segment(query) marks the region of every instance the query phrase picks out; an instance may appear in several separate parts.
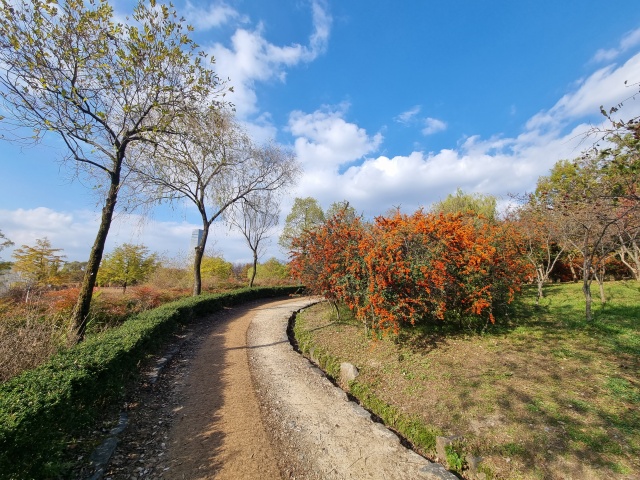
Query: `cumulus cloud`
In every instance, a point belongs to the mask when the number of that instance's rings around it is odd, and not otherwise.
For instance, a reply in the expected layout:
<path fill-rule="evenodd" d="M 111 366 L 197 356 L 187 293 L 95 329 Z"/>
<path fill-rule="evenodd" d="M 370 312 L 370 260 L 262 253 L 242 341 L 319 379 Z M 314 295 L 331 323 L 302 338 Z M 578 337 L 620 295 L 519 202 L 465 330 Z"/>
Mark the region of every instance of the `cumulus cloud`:
<path fill-rule="evenodd" d="M 609 49 L 599 49 L 595 54 L 591 61 L 598 62 L 608 62 L 613 60 L 623 53 L 640 44 L 640 28 L 628 32 L 621 40 L 617 47 Z"/>
<path fill-rule="evenodd" d="M 306 171 L 338 171 L 338 167 L 360 159 L 364 156 L 377 150 L 383 139 L 380 133 L 371 136 L 362 128 L 353 123 L 349 123 L 343 118 L 346 113 L 346 104 L 336 108 L 326 107 L 311 113 L 295 111 L 290 114 L 288 127 L 291 134 L 295 137 L 295 150 Z"/>
<path fill-rule="evenodd" d="M 242 119 L 254 114 L 258 111 L 255 83 L 272 80 L 285 81 L 287 69 L 301 63 L 311 62 L 326 50 L 331 29 L 332 19 L 323 0 L 313 0 L 312 5 L 312 17 L 314 29 L 310 36 L 308 45 L 294 44 L 282 46 L 271 44 L 264 36 L 264 28 L 261 24 L 254 30 L 240 28 L 236 30 L 231 39 L 231 44 L 227 46 L 217 42 L 210 50 L 216 61 L 217 71 L 222 77 L 229 78 L 235 92 L 229 96 L 235 106 L 238 114 Z"/>

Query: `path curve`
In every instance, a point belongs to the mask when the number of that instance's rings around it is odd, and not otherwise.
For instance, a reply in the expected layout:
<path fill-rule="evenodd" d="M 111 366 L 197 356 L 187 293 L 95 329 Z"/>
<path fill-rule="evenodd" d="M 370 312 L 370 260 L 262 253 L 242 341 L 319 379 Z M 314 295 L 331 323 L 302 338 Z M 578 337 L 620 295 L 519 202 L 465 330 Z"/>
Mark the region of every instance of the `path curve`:
<path fill-rule="evenodd" d="M 345 393 L 329 381 L 320 370 L 292 349 L 287 337 L 286 330 L 289 318 L 295 312 L 315 302 L 310 297 L 266 305 L 258 309 L 248 331 L 247 342 L 254 379 L 266 414 L 265 421 L 281 448 L 306 467 L 307 478 L 328 479 L 372 479 L 379 480 L 453 479 L 457 478 L 438 464 L 433 463 L 401 445 L 397 436 L 382 425 L 372 421 L 369 413 L 357 404 L 349 401 Z"/>
<path fill-rule="evenodd" d="M 143 382 L 131 395 L 126 405 L 130 421 L 104 474 L 110 480 L 151 478 L 200 480 L 209 479 L 275 480 L 281 478 L 302 480 L 335 479 L 456 479 L 440 465 L 432 463 L 401 445 L 396 435 L 372 420 L 367 412 L 347 398 L 344 392 L 329 382 L 319 369 L 293 350 L 286 335 L 288 321 L 295 312 L 318 301 L 308 298 L 256 301 L 207 316 L 189 327 L 178 351 L 155 382 Z"/>

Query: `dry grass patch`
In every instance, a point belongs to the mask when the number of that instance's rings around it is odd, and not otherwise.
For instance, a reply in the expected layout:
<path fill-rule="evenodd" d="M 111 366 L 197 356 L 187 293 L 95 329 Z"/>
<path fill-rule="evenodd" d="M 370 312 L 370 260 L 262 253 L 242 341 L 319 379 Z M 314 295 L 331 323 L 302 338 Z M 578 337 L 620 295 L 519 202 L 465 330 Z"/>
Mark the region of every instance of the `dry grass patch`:
<path fill-rule="evenodd" d="M 468 453 L 484 457 L 482 464 L 491 478 L 513 479 L 562 478 L 598 479 L 607 478 L 632 479 L 640 473 L 640 292 L 636 282 L 608 284 L 610 303 L 599 309 L 594 323 L 588 324 L 582 321 L 583 308 L 578 285 L 551 286 L 541 308 L 536 309 L 531 301 L 521 304 L 512 321 L 484 332 L 451 329 L 443 325 L 425 325 L 404 330 L 399 336 L 373 340 L 364 337 L 363 329 L 354 321 L 334 322 L 330 306 L 321 304 L 301 314 L 299 328 L 308 333 L 313 343 L 340 360 L 354 363 L 361 371 L 358 382 L 385 404 L 445 435 L 460 435 L 464 437 L 462 457 Z"/>

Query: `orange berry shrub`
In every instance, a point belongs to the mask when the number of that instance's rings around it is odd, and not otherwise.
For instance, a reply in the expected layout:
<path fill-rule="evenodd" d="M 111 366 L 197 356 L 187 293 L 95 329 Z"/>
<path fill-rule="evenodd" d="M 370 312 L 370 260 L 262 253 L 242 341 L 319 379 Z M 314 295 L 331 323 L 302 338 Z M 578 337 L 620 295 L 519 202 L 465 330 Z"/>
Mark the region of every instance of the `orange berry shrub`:
<path fill-rule="evenodd" d="M 298 237 L 293 239 L 290 266 L 292 276 L 304 284 L 309 292 L 323 296 L 333 304 L 339 316 L 338 302 L 343 302 L 353 310 L 361 306 L 365 299 L 367 286 L 361 247 L 367 243 L 367 226 L 358 218 L 349 218 L 346 211 L 340 211 L 322 225 L 306 231 Z"/>
<path fill-rule="evenodd" d="M 527 263 L 521 253 L 521 241 L 518 233 L 510 224 L 486 222 L 476 216 L 457 214 L 432 214 L 419 210 L 411 215 L 396 213 L 387 217 L 377 217 L 371 225 L 363 224 L 360 219 L 348 220 L 339 214 L 295 240 L 291 266 L 293 274 L 314 293 L 323 295 L 335 305 L 343 301 L 366 326 L 378 331 L 397 333 L 403 323 L 413 324 L 429 320 L 442 321 L 494 323 L 497 315 L 511 302 L 530 272 Z"/>

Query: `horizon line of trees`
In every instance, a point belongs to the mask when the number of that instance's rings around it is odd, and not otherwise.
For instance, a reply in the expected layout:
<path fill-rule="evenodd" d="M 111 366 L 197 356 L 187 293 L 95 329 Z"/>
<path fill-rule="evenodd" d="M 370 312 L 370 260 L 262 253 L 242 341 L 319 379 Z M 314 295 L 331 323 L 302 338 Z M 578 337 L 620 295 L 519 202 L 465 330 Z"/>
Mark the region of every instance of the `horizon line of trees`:
<path fill-rule="evenodd" d="M 193 271 L 188 269 L 190 258 L 174 259 L 163 258 L 142 244 L 123 243 L 117 246 L 103 257 L 96 285 L 100 287 L 121 287 L 123 295 L 129 286 L 139 285 L 147 281 L 159 270 L 165 270 L 162 274 L 169 280 L 165 283 L 168 288 L 184 285 L 185 280 L 192 282 Z M 12 256 L 14 261 L 5 263 L 9 265 L 8 269 L 18 276 L 10 281 L 15 286 L 24 286 L 27 291 L 41 289 L 63 288 L 81 284 L 87 263 L 76 261 L 67 262 L 62 249 L 54 248 L 47 237 L 35 240 L 35 245 L 23 245 L 15 250 Z M 203 280 L 220 282 L 231 280 L 242 282 L 246 281 L 251 288 L 257 278 L 261 280 L 284 280 L 290 277 L 287 265 L 273 257 L 261 263 L 255 262 L 229 262 L 222 256 L 214 252 L 203 256 L 201 268 Z M 175 285 L 170 284 L 172 277 Z"/>

